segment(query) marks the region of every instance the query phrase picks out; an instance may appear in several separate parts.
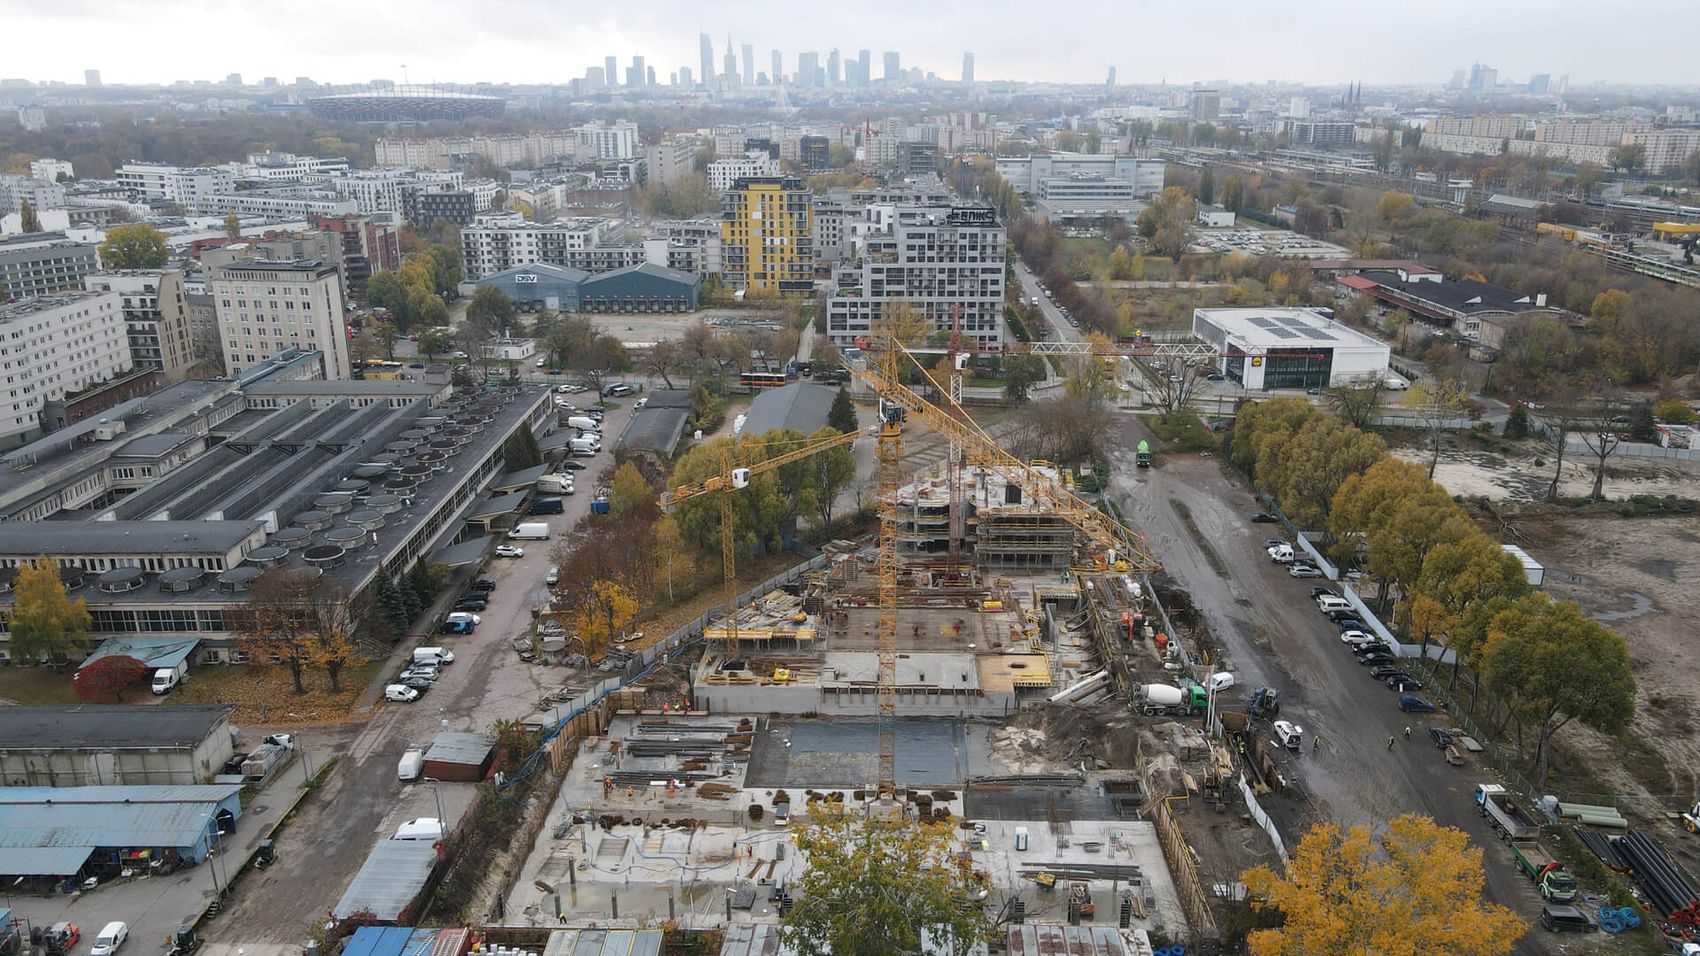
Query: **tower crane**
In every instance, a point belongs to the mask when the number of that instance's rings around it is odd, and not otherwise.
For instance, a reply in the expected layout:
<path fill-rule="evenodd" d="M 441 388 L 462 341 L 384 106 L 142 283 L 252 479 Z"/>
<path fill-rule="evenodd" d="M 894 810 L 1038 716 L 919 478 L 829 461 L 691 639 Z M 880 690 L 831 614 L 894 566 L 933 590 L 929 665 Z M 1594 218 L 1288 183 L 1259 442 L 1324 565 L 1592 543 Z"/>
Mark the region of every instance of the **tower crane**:
<path fill-rule="evenodd" d="M 831 449 L 851 444 L 860 436 L 856 430 L 824 439 L 808 441 L 800 446 L 747 466 L 738 466 L 733 462 L 739 447 L 734 441 L 723 448 L 721 472 L 696 485 L 679 487 L 661 494 L 660 503 L 664 512 L 672 513 L 679 504 L 717 493 L 720 509 L 726 623 L 724 641 L 724 656 L 727 661 L 737 657 L 739 649 L 735 574 L 736 570 L 733 493 L 748 486 L 752 478 Z M 768 447 L 794 443 L 766 442 L 754 447 Z"/>
<path fill-rule="evenodd" d="M 892 338 L 882 342 L 864 344 L 875 360 L 863 366 L 849 365 L 851 374 L 879 397 L 879 438 L 877 462 L 880 527 L 878 560 L 877 677 L 879 744 L 877 795 L 895 797 L 895 725 L 897 638 L 897 589 L 899 573 L 897 500 L 902 452 L 901 425 L 910 414 L 973 454 L 978 462 L 1028 490 L 1031 497 L 1079 528 L 1095 546 L 1125 558 L 1131 570 L 1155 572 L 1161 564 L 1144 548 L 1142 538 L 1103 512 L 1004 450 L 967 416 L 953 417 L 901 383 L 902 361 L 914 362 L 909 350 Z"/>

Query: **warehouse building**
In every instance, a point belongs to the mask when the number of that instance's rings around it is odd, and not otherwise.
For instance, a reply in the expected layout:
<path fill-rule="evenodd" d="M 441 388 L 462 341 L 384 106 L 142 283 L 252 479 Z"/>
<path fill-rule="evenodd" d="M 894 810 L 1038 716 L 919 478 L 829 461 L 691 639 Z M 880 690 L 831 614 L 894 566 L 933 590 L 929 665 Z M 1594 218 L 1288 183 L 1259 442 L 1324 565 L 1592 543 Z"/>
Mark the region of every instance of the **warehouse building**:
<path fill-rule="evenodd" d="M 157 861 L 165 864 L 202 862 L 223 833 L 233 831 L 243 811 L 239 784 L 174 786 L 0 787 L 0 877 L 74 879 L 87 875 L 116 876 L 122 868 L 148 868 Z"/>
<path fill-rule="evenodd" d="M 1305 308 L 1207 308 L 1194 310 L 1193 335 L 1221 350 L 1221 372 L 1232 380 L 1251 390 L 1324 388 L 1341 385 L 1366 376 L 1387 376 L 1391 350 L 1385 343 L 1336 322 L 1326 312 Z"/>
<path fill-rule="evenodd" d="M 479 280 L 477 285 L 498 287 L 522 311 L 551 310 L 555 311 L 621 313 L 687 312 L 698 309 L 703 281 L 701 276 L 651 263 L 643 263 L 598 273 L 569 267 L 535 263 L 502 271 Z"/>
<path fill-rule="evenodd" d="M 121 705 L 15 706 L 0 708 L 0 783 L 7 787 L 53 788 L 128 785 L 190 785 L 208 782 L 235 753 L 229 704 L 137 707 Z"/>
<path fill-rule="evenodd" d="M 1546 294 L 1529 295 L 1481 281 L 1468 279 L 1449 280 L 1432 270 L 1421 268 L 1413 270 L 1401 268 L 1387 271 L 1366 271 L 1354 276 L 1344 276 L 1337 280 L 1340 286 L 1393 307 L 1403 309 L 1431 324 L 1440 326 L 1466 339 L 1479 340 L 1484 319 L 1543 314 L 1565 322 L 1575 318 L 1575 314 L 1556 306 L 1548 306 Z"/>
<path fill-rule="evenodd" d="M 757 436 L 777 428 L 811 434 L 825 426 L 832 405 L 837 395 L 837 388 L 805 382 L 795 382 L 778 388 L 768 389 L 757 395 L 745 417 L 742 431 L 744 435 Z"/>
<path fill-rule="evenodd" d="M 591 275 L 584 270 L 542 263 L 534 263 L 500 271 L 477 281 L 479 286 L 492 286 L 501 290 L 519 311 L 579 311 L 580 286 Z"/>

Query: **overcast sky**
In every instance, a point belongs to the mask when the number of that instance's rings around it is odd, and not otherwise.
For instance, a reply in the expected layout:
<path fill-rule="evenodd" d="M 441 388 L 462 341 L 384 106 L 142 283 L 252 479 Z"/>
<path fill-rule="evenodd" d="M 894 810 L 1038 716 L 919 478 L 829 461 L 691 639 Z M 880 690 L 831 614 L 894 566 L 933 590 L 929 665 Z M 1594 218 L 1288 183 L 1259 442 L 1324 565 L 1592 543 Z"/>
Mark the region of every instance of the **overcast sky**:
<path fill-rule="evenodd" d="M 766 71 L 774 48 L 785 51 L 785 71 L 795 71 L 798 51 L 846 50 L 872 49 L 877 77 L 882 50 L 900 50 L 904 63 L 957 79 L 964 50 L 976 53 L 976 78 L 1100 82 L 1113 64 L 1122 82 L 1260 81 L 1274 79 L 1313 83 L 1442 83 L 1475 60 L 1497 67 L 1504 79 L 1523 80 L 1533 73 L 1571 76 L 1572 85 L 1593 82 L 1700 84 L 1692 55 L 1700 27 L 1700 5 L 1682 0 L 1629 11 L 1591 0 L 1308 0 L 1151 4 L 1128 0 L 852 0 L 840 3 L 654 0 L 618 5 L 532 0 L 304 0 L 282 5 L 221 0 L 0 0 L 0 20 L 9 36 L 31 42 L 6 42 L 0 70 L 4 76 L 81 83 L 84 68 L 99 68 L 108 83 L 214 79 L 239 71 L 249 83 L 268 75 L 338 83 L 402 77 L 402 63 L 413 82 L 564 82 L 614 54 L 624 67 L 634 54 L 643 55 L 662 81 L 682 65 L 697 70 L 699 30 L 715 37 L 717 70 L 727 39 L 756 45 L 758 70 Z"/>

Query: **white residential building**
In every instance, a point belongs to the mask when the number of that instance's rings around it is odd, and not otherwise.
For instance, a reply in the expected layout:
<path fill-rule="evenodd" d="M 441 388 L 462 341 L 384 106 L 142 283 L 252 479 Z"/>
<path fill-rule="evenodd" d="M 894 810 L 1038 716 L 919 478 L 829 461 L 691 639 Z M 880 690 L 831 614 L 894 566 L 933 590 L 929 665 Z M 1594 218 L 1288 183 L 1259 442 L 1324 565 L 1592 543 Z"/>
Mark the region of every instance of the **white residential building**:
<path fill-rule="evenodd" d="M 1004 338 L 1005 252 L 1008 237 L 994 210 L 985 206 L 875 206 L 867 208 L 866 228 L 851 230 L 856 236 L 848 263 L 836 270 L 827 308 L 827 332 L 833 341 L 844 346 L 866 336 L 890 303 L 912 303 L 936 331 L 949 332 L 957 320 L 966 340 L 982 348 L 1000 348 Z"/>
<path fill-rule="evenodd" d="M 263 152 L 248 155 L 246 164 L 241 167 L 241 175 L 246 178 L 277 182 L 303 181 L 312 178 L 322 178 L 345 173 L 351 168 L 347 158 L 324 158 L 298 155 L 281 152 Z"/>
<path fill-rule="evenodd" d="M 31 160 L 30 167 L 31 177 L 56 183 L 61 175 L 69 179 L 74 176 L 73 166 L 71 162 L 46 157 Z"/>
<path fill-rule="evenodd" d="M 697 144 L 695 140 L 686 138 L 674 138 L 655 145 L 645 147 L 645 158 L 647 185 L 654 187 L 658 185 L 674 185 L 688 179 L 693 172 Z"/>
<path fill-rule="evenodd" d="M 11 305 L 0 306 L 0 448 L 13 448 L 33 440 L 43 434 L 43 413 L 47 404 L 111 380 L 133 368 L 119 293 L 110 292 L 69 292 L 39 296 Z"/>
<path fill-rule="evenodd" d="M 340 196 L 355 200 L 359 214 L 390 213 L 400 215 L 404 212 L 406 191 L 424 185 L 430 188 L 459 190 L 464 178 L 458 171 L 418 171 L 402 168 L 354 171 L 330 180 L 330 184 Z"/>
<path fill-rule="evenodd" d="M 181 270 L 137 270 L 133 271 L 97 273 L 84 277 L 85 289 L 92 292 L 114 292 L 119 293 L 133 367 L 158 369 L 171 381 L 182 380 L 196 360 L 190 326 L 189 307 Z"/>
<path fill-rule="evenodd" d="M 481 218 L 461 230 L 464 281 L 473 282 L 515 267 L 541 263 L 598 272 L 643 262 L 643 248 L 612 245 L 624 238 L 624 226 L 612 220 L 588 218 L 569 219 L 551 223 L 529 222 L 518 217 L 495 215 Z"/>
<path fill-rule="evenodd" d="M 235 176 L 230 167 L 181 167 L 158 163 L 132 162 L 119 167 L 116 178 L 120 184 L 148 200 L 175 203 L 181 206 L 188 215 L 213 215 L 212 198 L 233 191 Z"/>
<path fill-rule="evenodd" d="M 339 271 L 335 263 L 309 259 L 296 261 L 238 260 L 210 270 L 208 284 L 217 316 L 222 355 L 227 374 L 236 375 L 292 347 L 320 352 L 325 380 L 348 380 L 351 376 L 344 304 Z"/>
<path fill-rule="evenodd" d="M 600 159 L 630 159 L 639 156 L 640 141 L 637 124 L 629 121 L 609 123 L 592 123 L 575 129 L 577 150 L 576 157 L 581 160 Z"/>
<path fill-rule="evenodd" d="M 17 107 L 16 112 L 20 126 L 26 131 L 32 132 L 44 130 L 46 124 L 45 112 L 42 107 L 30 105 Z"/>
<path fill-rule="evenodd" d="M 752 151 L 744 157 L 720 159 L 710 162 L 707 167 L 708 182 L 711 189 L 722 192 L 729 190 L 738 179 L 779 176 L 781 171 L 779 161 L 760 151 Z"/>
<path fill-rule="evenodd" d="M 1144 198 L 1162 191 L 1166 164 L 1160 161 L 1122 155 L 1106 155 L 1075 153 L 1056 153 L 1033 156 L 997 158 L 996 170 L 1022 196 L 1038 195 L 1047 180 L 1065 180 L 1071 177 L 1097 177 L 1128 182 L 1134 197 Z"/>
<path fill-rule="evenodd" d="M 27 201 L 37 213 L 53 209 L 63 209 L 66 205 L 66 192 L 64 186 L 50 179 L 12 174 L 0 174 L 0 214 L 20 212 L 22 203 Z"/>

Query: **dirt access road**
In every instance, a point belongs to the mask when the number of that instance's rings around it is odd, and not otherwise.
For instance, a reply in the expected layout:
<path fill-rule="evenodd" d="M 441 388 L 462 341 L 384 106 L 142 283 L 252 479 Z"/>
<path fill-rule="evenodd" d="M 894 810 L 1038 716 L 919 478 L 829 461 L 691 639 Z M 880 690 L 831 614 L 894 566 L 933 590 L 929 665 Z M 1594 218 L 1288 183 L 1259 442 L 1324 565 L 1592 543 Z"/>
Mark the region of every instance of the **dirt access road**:
<path fill-rule="evenodd" d="M 1339 641 L 1334 626 L 1317 612 L 1308 594 L 1314 580 L 1292 578 L 1263 553 L 1263 539 L 1282 536 L 1278 525 L 1252 524 L 1246 519 L 1260 508 L 1243 481 L 1226 477 L 1220 459 L 1166 454 L 1154 469 L 1136 469 L 1133 450 L 1141 438 L 1153 438 L 1138 419 L 1128 414 L 1112 448 L 1112 496 L 1175 581 L 1188 591 L 1223 648 L 1237 681 L 1231 706 L 1243 708 L 1253 689 L 1264 684 L 1282 690 L 1282 717 L 1301 724 L 1321 745 L 1284 759 L 1283 772 L 1295 786 L 1262 802 L 1291 848 L 1314 821 L 1377 825 L 1401 813 L 1416 812 L 1465 831 L 1484 849 L 1488 896 L 1533 923 L 1541 905 L 1531 884 L 1517 872 L 1508 852 L 1474 809 L 1470 794 L 1475 783 L 1490 779 L 1474 764 L 1450 767 L 1427 737 L 1428 726 L 1445 724 L 1445 719 L 1400 713 L 1394 692 L 1371 677 Z M 1516 948 L 1519 954 L 1548 952 L 1548 934 L 1531 932 Z M 1198 533 L 1188 529 L 1175 503 L 1189 510 Z M 1402 734 L 1406 725 L 1414 731 L 1408 743 Z"/>

